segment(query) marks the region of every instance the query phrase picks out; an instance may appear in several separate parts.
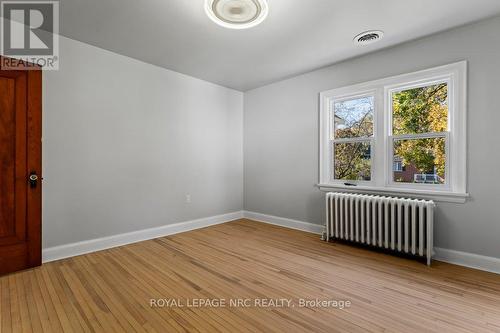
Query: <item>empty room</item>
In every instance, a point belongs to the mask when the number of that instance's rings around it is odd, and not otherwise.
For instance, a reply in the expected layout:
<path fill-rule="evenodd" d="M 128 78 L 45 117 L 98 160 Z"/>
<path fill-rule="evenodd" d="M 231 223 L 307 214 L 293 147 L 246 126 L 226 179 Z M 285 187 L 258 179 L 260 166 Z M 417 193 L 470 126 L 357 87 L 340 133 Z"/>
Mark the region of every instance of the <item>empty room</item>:
<path fill-rule="evenodd" d="M 498 148 L 500 143 L 500 0 L 0 0 L 0 332 L 230 332 L 500 332 L 500 185 Z"/>

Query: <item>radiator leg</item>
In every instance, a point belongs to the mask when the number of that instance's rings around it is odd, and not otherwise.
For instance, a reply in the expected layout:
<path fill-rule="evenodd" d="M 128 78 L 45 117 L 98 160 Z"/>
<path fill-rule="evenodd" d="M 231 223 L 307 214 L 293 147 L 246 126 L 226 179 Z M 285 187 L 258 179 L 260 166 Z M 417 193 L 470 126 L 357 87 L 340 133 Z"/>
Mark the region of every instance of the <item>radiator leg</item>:
<path fill-rule="evenodd" d="M 326 197 L 326 219 L 325 228 L 322 234 L 321 240 L 328 242 L 330 231 L 329 233 L 329 228 L 332 211 L 329 209 L 331 199 L 329 194 L 327 194 Z"/>
<path fill-rule="evenodd" d="M 432 259 L 429 255 L 427 258 L 427 266 L 430 267 L 431 267 L 431 263 Z"/>

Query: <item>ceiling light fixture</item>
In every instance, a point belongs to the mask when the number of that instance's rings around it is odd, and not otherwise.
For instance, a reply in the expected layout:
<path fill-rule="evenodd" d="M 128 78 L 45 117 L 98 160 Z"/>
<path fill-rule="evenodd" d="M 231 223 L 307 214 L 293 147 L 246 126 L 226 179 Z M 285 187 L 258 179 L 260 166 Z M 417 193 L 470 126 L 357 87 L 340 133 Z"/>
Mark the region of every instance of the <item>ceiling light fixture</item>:
<path fill-rule="evenodd" d="M 245 29 L 253 27 L 261 23 L 268 16 L 268 7 L 267 0 L 205 0 L 205 10 L 210 19 L 221 26 L 232 29 Z"/>

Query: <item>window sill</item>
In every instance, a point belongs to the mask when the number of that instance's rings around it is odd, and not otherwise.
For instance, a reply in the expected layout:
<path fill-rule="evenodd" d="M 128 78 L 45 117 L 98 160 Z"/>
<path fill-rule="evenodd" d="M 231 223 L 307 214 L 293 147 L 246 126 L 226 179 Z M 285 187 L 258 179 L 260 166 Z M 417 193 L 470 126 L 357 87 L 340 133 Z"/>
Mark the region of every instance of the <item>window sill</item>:
<path fill-rule="evenodd" d="M 333 190 L 340 190 L 345 192 L 388 195 L 400 196 L 431 200 L 439 202 L 465 203 L 470 194 L 466 193 L 446 192 L 423 190 L 414 190 L 395 188 L 383 188 L 368 186 L 350 186 L 331 184 L 318 184 L 319 189 L 322 191 L 329 192 Z"/>

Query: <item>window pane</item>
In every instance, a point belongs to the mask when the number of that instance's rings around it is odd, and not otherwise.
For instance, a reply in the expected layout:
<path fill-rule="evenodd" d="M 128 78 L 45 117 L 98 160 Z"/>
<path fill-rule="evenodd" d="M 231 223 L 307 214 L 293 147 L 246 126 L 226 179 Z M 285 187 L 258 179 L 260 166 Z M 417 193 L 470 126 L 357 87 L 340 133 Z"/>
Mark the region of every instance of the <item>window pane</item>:
<path fill-rule="evenodd" d="M 393 93 L 392 97 L 393 127 L 393 134 L 398 135 L 437 132 L 442 132 L 447 131 L 448 125 L 448 101 L 447 103 L 448 88 L 447 83 L 411 89 Z"/>
<path fill-rule="evenodd" d="M 334 103 L 334 128 L 335 138 L 369 137 L 373 135 L 374 100 L 373 95 L 372 96 L 363 97 Z"/>
<path fill-rule="evenodd" d="M 394 145 L 394 163 L 402 162 L 402 166 L 401 171 L 393 169 L 393 178 L 395 182 L 406 183 L 441 184 L 445 184 L 445 165 L 446 161 L 445 150 L 445 138 L 430 138 L 428 139 L 419 139 L 395 140 Z"/>
<path fill-rule="evenodd" d="M 363 180 L 367 181 L 371 180 L 371 146 L 369 142 L 357 142 L 355 143 L 341 143 L 335 144 L 334 153 L 335 179 L 340 180 Z"/>

